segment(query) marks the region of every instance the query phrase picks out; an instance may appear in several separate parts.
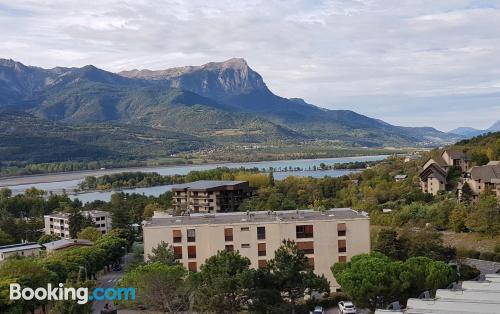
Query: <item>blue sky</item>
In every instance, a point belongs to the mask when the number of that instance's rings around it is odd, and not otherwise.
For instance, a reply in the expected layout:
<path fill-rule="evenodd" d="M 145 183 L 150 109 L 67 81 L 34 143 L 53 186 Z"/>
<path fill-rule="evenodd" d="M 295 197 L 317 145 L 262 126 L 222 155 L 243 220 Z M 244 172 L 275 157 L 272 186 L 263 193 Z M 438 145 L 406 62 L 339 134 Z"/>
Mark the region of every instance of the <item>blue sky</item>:
<path fill-rule="evenodd" d="M 500 117 L 500 1 L 433 0 L 407 1 L 403 0 L 271 1 L 222 1 L 78 0 L 30 0 L 0 1 L 0 57 L 15 59 L 26 64 L 45 67 L 94 65 L 112 71 L 138 68 L 161 69 L 183 65 L 195 65 L 237 57 L 244 57 L 251 67 L 262 74 L 270 89 L 283 97 L 300 97 L 313 104 L 334 109 L 349 109 L 399 125 L 418 126 L 433 126 L 444 131 L 459 126 L 487 127 Z"/>

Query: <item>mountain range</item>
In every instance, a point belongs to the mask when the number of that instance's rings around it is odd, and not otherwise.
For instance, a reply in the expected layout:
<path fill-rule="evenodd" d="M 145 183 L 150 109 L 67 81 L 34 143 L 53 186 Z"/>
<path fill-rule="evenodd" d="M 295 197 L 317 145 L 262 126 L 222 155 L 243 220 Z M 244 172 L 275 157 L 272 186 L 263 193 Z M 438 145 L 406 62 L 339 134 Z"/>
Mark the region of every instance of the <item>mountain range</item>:
<path fill-rule="evenodd" d="M 500 130 L 500 120 L 498 121 L 497 121 L 487 129 L 483 130 L 477 129 L 470 127 L 459 127 L 448 132 L 451 134 L 455 134 L 468 138 L 474 137 L 480 135 L 491 132 L 499 132 Z"/>
<path fill-rule="evenodd" d="M 60 131 L 48 133 L 53 139 L 73 138 L 78 144 L 89 145 L 82 136 L 67 137 L 66 132 L 77 133 L 84 129 L 88 132 L 94 128 L 100 132 L 108 126 L 113 125 L 124 130 L 142 128 L 141 141 L 149 136 L 158 140 L 157 135 L 163 132 L 162 139 L 171 139 L 171 152 L 181 151 L 189 148 L 227 143 L 238 143 L 299 142 L 317 140 L 333 140 L 343 145 L 363 147 L 402 146 L 429 146 L 452 142 L 463 137 L 456 134 L 445 133 L 429 127 L 415 128 L 397 126 L 347 110 L 330 110 L 309 104 L 301 99 L 280 97 L 269 90 L 261 75 L 250 68 L 244 59 L 235 58 L 222 62 L 214 62 L 199 66 L 189 66 L 157 71 L 147 70 L 135 70 L 112 73 L 90 65 L 79 68 L 58 67 L 49 69 L 25 65 L 14 60 L 0 59 L 0 122 L 5 130 L 10 130 L 9 136 L 23 137 L 15 131 L 23 129 L 23 122 L 32 127 L 38 123 Z M 135 145 L 133 140 L 122 145 Z M 192 141 L 193 145 L 186 145 L 186 141 Z M 12 140 L 9 145 L 15 150 Z M 92 145 L 101 145 L 99 140 Z M 179 140 L 184 143 L 178 147 Z"/>

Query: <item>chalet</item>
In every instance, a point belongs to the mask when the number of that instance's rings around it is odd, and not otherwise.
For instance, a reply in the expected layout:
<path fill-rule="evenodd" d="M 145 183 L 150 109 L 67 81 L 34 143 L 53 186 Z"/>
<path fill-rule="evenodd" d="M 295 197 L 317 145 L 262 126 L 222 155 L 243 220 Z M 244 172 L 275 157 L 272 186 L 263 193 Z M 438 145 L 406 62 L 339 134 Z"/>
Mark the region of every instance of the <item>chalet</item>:
<path fill-rule="evenodd" d="M 472 196 L 473 201 L 477 200 L 480 194 L 487 190 L 491 190 L 495 192 L 498 199 L 500 199 L 500 162 L 494 161 L 482 166 L 476 166 L 471 168 L 469 172 L 465 175 L 464 182 L 468 184 L 471 189 L 473 195 Z"/>
<path fill-rule="evenodd" d="M 435 195 L 440 191 L 444 191 L 446 188 L 447 180 L 446 180 L 449 169 L 454 168 L 460 169 L 461 172 L 466 172 L 470 166 L 470 162 L 466 155 L 463 151 L 453 150 L 446 150 L 439 156 L 430 158 L 423 166 L 423 170 L 420 174 L 420 185 L 423 192 Z"/>

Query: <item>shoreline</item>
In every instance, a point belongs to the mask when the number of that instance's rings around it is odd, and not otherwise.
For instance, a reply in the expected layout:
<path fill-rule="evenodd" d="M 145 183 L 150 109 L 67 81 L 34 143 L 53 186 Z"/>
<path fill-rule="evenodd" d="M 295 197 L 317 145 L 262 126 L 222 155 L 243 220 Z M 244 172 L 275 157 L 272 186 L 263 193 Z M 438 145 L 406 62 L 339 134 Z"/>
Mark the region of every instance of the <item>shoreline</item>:
<path fill-rule="evenodd" d="M 257 164 L 265 162 L 277 162 L 281 161 L 285 162 L 294 161 L 321 160 L 349 158 L 358 158 L 380 156 L 390 156 L 385 154 L 373 155 L 360 155 L 337 157 L 308 158 L 306 159 L 287 159 L 245 162 L 216 162 L 193 164 L 184 164 L 161 166 L 144 166 L 121 168 L 116 168 L 76 171 L 27 175 L 6 177 L 0 178 L 0 188 L 4 187 L 34 184 L 52 183 L 77 180 L 82 180 L 87 176 L 99 176 L 127 172 L 131 172 L 145 170 L 144 172 L 155 172 L 147 170 L 162 168 L 190 167 L 209 166 L 222 166 L 230 164 Z"/>

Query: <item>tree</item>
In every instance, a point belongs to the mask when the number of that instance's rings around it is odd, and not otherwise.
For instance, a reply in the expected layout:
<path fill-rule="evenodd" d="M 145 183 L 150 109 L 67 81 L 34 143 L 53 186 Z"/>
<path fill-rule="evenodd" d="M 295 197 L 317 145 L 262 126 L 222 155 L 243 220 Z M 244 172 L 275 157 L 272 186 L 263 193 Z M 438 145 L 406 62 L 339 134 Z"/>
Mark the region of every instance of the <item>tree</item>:
<path fill-rule="evenodd" d="M 288 240 L 284 240 L 282 244 L 275 253 L 274 259 L 270 260 L 268 266 L 271 272 L 275 277 L 276 287 L 286 298 L 291 308 L 291 313 L 295 313 L 295 305 L 298 300 L 303 299 L 306 293 L 318 292 L 319 293 L 329 292 L 329 284 L 324 275 L 319 276 L 314 273 L 307 257 L 305 256 L 303 251 L 299 249 L 295 242 Z"/>
<path fill-rule="evenodd" d="M 54 283 L 56 278 L 55 274 L 47 269 L 36 259 L 25 258 L 23 259 L 6 259 L 0 266 L 0 283 L 17 283 L 24 287 L 29 287 L 33 289 L 40 287 L 46 287 L 48 283 Z M 29 300 L 21 300 L 23 299 L 14 301 L 2 305 L 3 301 L 0 301 L 0 312 L 5 313 L 25 313 L 29 312 L 34 313 L 35 308 L 46 303 L 48 301 L 39 301 L 35 299 Z M 8 309 L 1 309 L 1 305 L 7 308 Z"/>
<path fill-rule="evenodd" d="M 480 166 L 487 164 L 490 161 L 488 157 L 485 153 L 479 152 L 473 152 L 471 155 L 471 161 L 477 165 Z"/>
<path fill-rule="evenodd" d="M 470 200 L 471 202 L 473 196 L 473 192 L 470 186 L 467 182 L 465 182 L 462 187 L 461 190 L 460 198 L 460 202 L 466 203 L 470 203 Z"/>
<path fill-rule="evenodd" d="M 275 181 L 273 173 L 273 171 L 270 171 L 268 176 L 269 186 L 274 187 L 275 185 Z"/>
<path fill-rule="evenodd" d="M 102 234 L 100 230 L 94 227 L 87 227 L 78 232 L 78 238 L 81 239 L 85 239 L 90 241 L 95 242 L 102 237 Z"/>
<path fill-rule="evenodd" d="M 462 232 L 466 230 L 466 226 L 467 218 L 468 214 L 466 209 L 462 206 L 456 206 L 453 210 L 450 215 L 449 222 L 449 227 L 455 232 Z"/>
<path fill-rule="evenodd" d="M 71 238 L 76 238 L 79 232 L 84 228 L 90 226 L 94 226 L 94 223 L 90 217 L 85 217 L 81 212 L 79 208 L 71 208 L 68 220 L 69 228 L 69 233 Z"/>
<path fill-rule="evenodd" d="M 437 260 L 442 260 L 449 261 L 455 257 L 455 253 L 454 249 L 443 245 L 442 235 L 436 231 L 427 229 L 419 230 L 404 229 L 401 233 L 399 237 L 401 248 L 401 259 L 404 260 L 409 258 L 422 256 Z"/>
<path fill-rule="evenodd" d="M 172 247 L 167 243 L 166 244 L 164 241 L 160 241 L 162 242 L 156 247 L 152 249 L 152 254 L 147 256 L 150 263 L 154 263 L 156 262 L 168 265 L 173 265 L 178 264 L 178 262 L 175 258 L 174 252 Z"/>
<path fill-rule="evenodd" d="M 78 300 L 58 300 L 60 301 L 54 302 L 54 306 L 49 313 L 56 314 L 88 314 L 92 313 L 92 301 L 85 304 L 78 304 Z M 95 287 L 96 283 L 89 280 L 82 283 L 80 282 L 66 282 L 65 286 L 73 287 L 77 289 L 81 287 L 86 287 L 90 291 Z"/>
<path fill-rule="evenodd" d="M 201 265 L 200 272 L 194 274 L 194 281 L 196 286 L 195 305 L 198 311 L 202 312 L 225 313 L 236 313 L 244 310 L 248 307 L 249 297 L 248 283 L 252 276 L 252 272 L 249 268 L 251 263 L 249 259 L 241 256 L 238 252 L 219 251 L 217 254 L 207 259 L 203 265 Z"/>
<path fill-rule="evenodd" d="M 3 245 L 13 244 L 14 243 L 14 239 L 13 237 L 2 230 L 0 230 L 0 246 Z"/>
<path fill-rule="evenodd" d="M 493 236 L 497 235 L 500 231 L 500 208 L 497 202 L 495 195 L 490 191 L 485 191 L 481 196 L 476 209 L 472 210 L 468 218 L 467 222 L 467 226 L 474 230 L 489 236 Z"/>
<path fill-rule="evenodd" d="M 60 236 L 58 236 L 54 234 L 44 234 L 38 239 L 37 243 L 40 244 L 44 244 L 50 242 L 56 241 L 61 239 Z"/>
<path fill-rule="evenodd" d="M 401 245 L 398 239 L 398 232 L 394 229 L 381 229 L 378 234 L 376 242 L 374 246 L 373 250 L 381 253 L 385 255 L 394 260 L 399 260 L 401 257 Z"/>
<path fill-rule="evenodd" d="M 347 293 L 359 307 L 368 307 L 372 310 L 385 307 L 396 300 L 404 305 L 409 297 L 416 297 L 425 290 L 433 293 L 439 288 L 444 288 L 457 279 L 454 270 L 442 261 L 435 261 L 426 257 L 415 257 L 404 261 L 392 261 L 381 253 L 376 252 L 368 254 L 363 254 L 352 257 L 351 261 L 347 263 L 337 263 L 332 266 L 332 272 L 337 281 L 342 287 L 343 291 Z"/>
<path fill-rule="evenodd" d="M 180 313 L 189 311 L 190 313 L 192 300 L 193 290 L 188 280 L 188 272 L 181 264 L 173 265 L 168 265 L 157 262 L 142 265 L 125 274 L 119 284 L 120 287 L 135 287 L 137 292 L 136 300 L 123 301 L 125 304 L 138 303 L 145 305 L 152 309 L 156 309 L 160 310 L 164 313 Z"/>
<path fill-rule="evenodd" d="M 164 208 L 157 202 L 151 202 L 153 203 L 148 203 L 144 208 L 143 215 L 143 219 L 151 218 L 154 214 L 155 211 L 164 211 Z"/>

